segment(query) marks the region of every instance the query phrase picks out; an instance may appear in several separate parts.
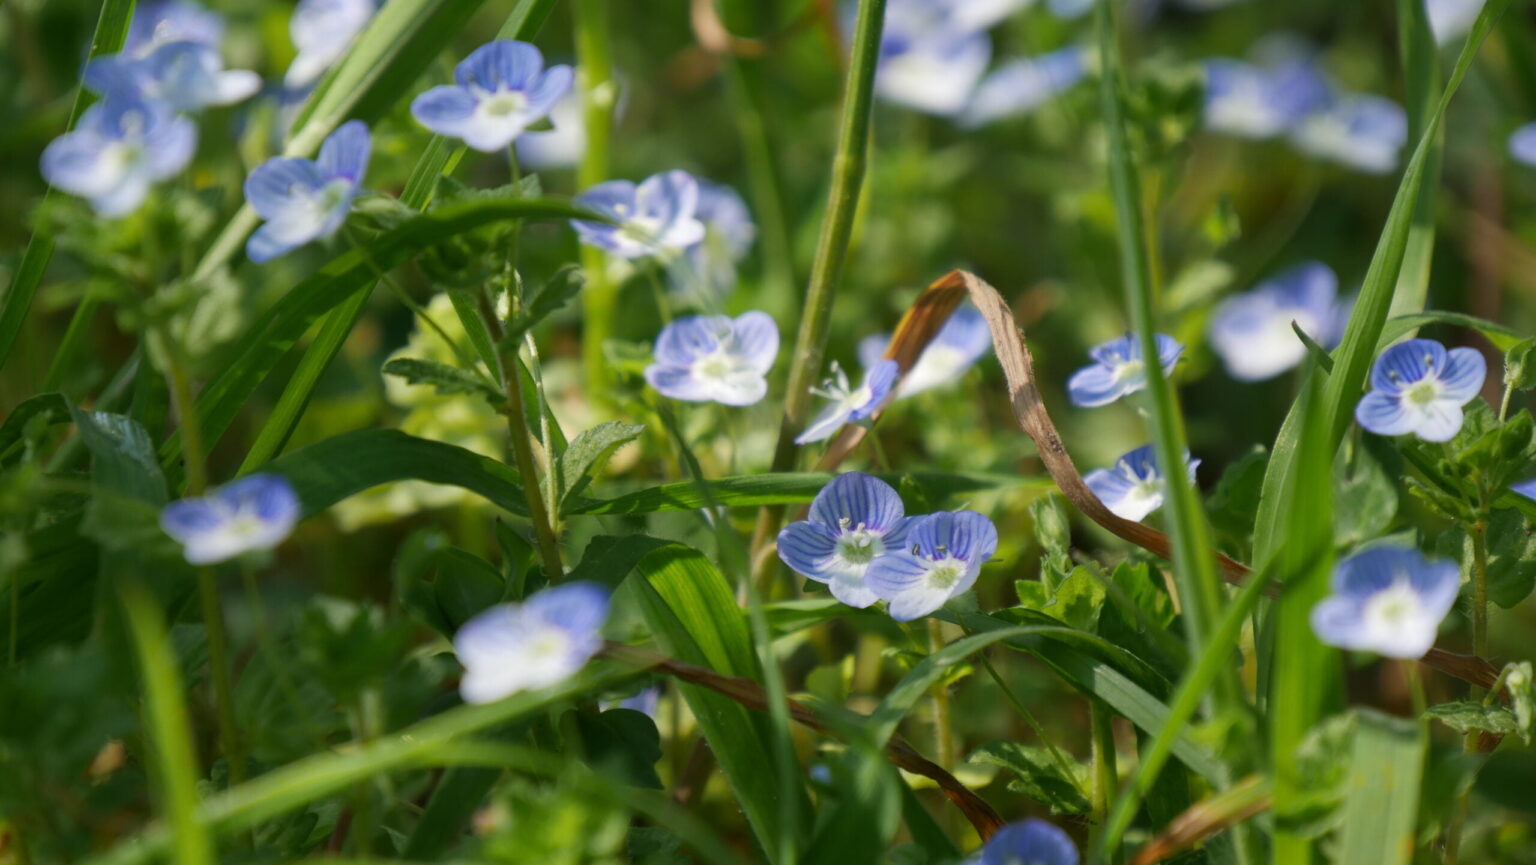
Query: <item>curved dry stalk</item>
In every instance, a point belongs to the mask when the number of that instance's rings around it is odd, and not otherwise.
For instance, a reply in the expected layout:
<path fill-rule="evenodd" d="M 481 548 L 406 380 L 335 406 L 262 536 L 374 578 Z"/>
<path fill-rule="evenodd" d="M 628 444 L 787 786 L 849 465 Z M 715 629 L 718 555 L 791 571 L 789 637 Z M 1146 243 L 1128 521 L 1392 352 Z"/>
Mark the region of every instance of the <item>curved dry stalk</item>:
<path fill-rule="evenodd" d="M 1168 560 L 1170 556 L 1170 537 L 1159 531 L 1113 514 L 1089 488 L 1073 462 L 1047 410 L 1036 383 L 1032 359 L 1009 306 L 995 288 L 970 272 L 954 270 L 934 281 L 911 305 L 896 328 L 884 357 L 896 360 L 904 376 L 960 303 L 968 297 L 984 317 L 990 329 L 995 352 L 1004 374 L 1013 411 L 1020 428 L 1035 441 L 1041 461 L 1063 495 L 1082 513 L 1117 536 Z M 1497 680 L 1497 668 L 1482 658 L 1432 649 L 1420 660 L 1423 665 L 1487 689 Z M 835 437 L 815 469 L 831 473 L 869 434 L 865 426 L 847 425 Z M 1250 574 L 1249 567 L 1218 552 L 1213 552 L 1226 582 L 1242 584 Z M 894 397 L 895 390 L 874 416 L 876 420 Z"/>
<path fill-rule="evenodd" d="M 1271 807 L 1273 797 L 1270 781 L 1263 776 L 1253 775 L 1240 780 L 1228 789 L 1196 803 L 1171 821 L 1159 835 L 1142 847 L 1131 861 L 1131 865 L 1153 865 L 1191 848 L 1201 841 L 1218 833 Z"/>
<path fill-rule="evenodd" d="M 765 711 L 768 705 L 767 693 L 759 684 L 747 678 L 724 675 L 700 666 L 690 664 L 638 647 L 608 642 L 602 653 L 605 657 L 641 668 L 656 670 L 686 682 L 710 689 L 754 710 Z M 982 838 L 986 839 L 1004 825 L 1004 821 L 988 803 L 944 769 L 921 755 L 914 747 L 899 735 L 893 735 L 885 746 L 886 755 L 894 765 L 904 770 L 933 780 L 948 799 L 957 806 Z M 820 733 L 830 734 L 827 723 L 808 707 L 789 698 L 787 702 L 792 720 Z"/>

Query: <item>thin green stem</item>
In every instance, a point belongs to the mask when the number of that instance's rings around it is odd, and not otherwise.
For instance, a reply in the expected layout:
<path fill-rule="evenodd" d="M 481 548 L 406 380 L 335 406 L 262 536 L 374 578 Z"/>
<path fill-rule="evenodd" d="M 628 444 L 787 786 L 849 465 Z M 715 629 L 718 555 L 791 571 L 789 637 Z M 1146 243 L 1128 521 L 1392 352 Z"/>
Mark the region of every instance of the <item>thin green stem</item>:
<path fill-rule="evenodd" d="M 550 511 L 551 527 L 558 541 L 561 532 L 560 489 L 563 479 L 559 477 L 559 465 L 555 458 L 552 437 L 553 428 L 557 423 L 551 415 L 542 372 L 541 360 L 534 336 L 530 330 L 524 333 L 524 343 L 529 355 L 527 366 L 534 385 L 535 396 L 538 401 L 541 449 L 546 499 Z"/>
<path fill-rule="evenodd" d="M 1049 751 L 1053 759 L 1062 770 L 1065 777 L 1073 777 L 1076 770 L 1074 762 L 1061 751 L 1047 735 L 1043 727 L 1038 720 L 1017 695 L 1007 684 L 984 653 L 978 653 L 977 658 L 985 670 L 1002 691 L 1014 708 L 1026 722 L 1042 745 Z"/>
<path fill-rule="evenodd" d="M 1118 772 L 1116 748 L 1112 724 L 1113 716 L 1108 707 L 1097 700 L 1090 700 L 1090 721 L 1092 733 L 1092 808 L 1095 827 L 1104 827 L 1110 801 L 1118 787 Z M 1121 858 L 1117 849 L 1110 851 L 1109 858 L 1110 863 L 1118 863 Z"/>
<path fill-rule="evenodd" d="M 1514 389 L 1514 382 L 1508 382 L 1504 388 L 1498 412 L 1498 420 L 1502 424 L 1506 419 L 1511 402 Z"/>
<path fill-rule="evenodd" d="M 935 750 L 936 762 L 947 771 L 954 766 L 954 740 L 951 709 L 948 691 L 948 685 L 941 676 L 931 690 L 934 713 Z M 945 641 L 942 632 L 942 624 L 938 619 L 929 618 L 927 625 L 929 654 L 936 653 L 945 646 Z"/>
<path fill-rule="evenodd" d="M 860 0 L 858 7 L 826 213 L 822 225 L 792 357 L 779 436 L 770 470 L 785 471 L 794 465 L 797 449 L 794 439 L 804 424 L 812 388 L 821 374 L 834 301 L 847 258 L 871 145 L 871 122 L 874 82 L 887 0 Z M 760 512 L 753 547 L 759 549 L 776 534 L 783 517 L 783 509 L 766 507 Z"/>
<path fill-rule="evenodd" d="M 611 138 L 617 86 L 613 78 L 609 16 L 609 0 L 574 0 L 572 7 L 578 65 L 578 87 L 581 95 L 586 146 L 577 174 L 578 184 L 583 190 L 609 178 Z M 583 244 L 580 257 L 587 280 L 582 294 L 583 310 L 582 355 L 588 395 L 595 403 L 611 402 L 614 379 L 604 354 L 604 345 L 613 337 L 618 287 L 607 276 L 607 258 L 601 250 Z"/>
<path fill-rule="evenodd" d="M 1471 619 L 1473 654 L 1478 657 L 1487 657 L 1487 633 L 1488 611 L 1487 578 L 1488 563 L 1486 518 L 1480 517 L 1469 529 L 1473 558 L 1471 580 L 1473 593 Z M 1446 831 L 1445 862 L 1449 865 L 1456 865 L 1469 807 L 1470 789 L 1459 796 Z M 1474 730 L 1464 734 L 1463 749 L 1469 757 L 1479 754 L 1480 732 Z M 1484 690 L 1474 685 L 1470 690 L 1470 698 L 1475 701 L 1486 696 Z"/>

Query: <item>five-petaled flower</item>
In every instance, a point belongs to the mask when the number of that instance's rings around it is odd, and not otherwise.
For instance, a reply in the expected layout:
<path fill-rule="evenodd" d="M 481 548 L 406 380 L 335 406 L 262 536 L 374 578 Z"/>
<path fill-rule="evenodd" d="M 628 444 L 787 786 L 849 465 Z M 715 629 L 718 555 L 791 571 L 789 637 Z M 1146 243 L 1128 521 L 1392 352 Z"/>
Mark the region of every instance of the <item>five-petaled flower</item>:
<path fill-rule="evenodd" d="M 879 63 L 875 87 L 880 98 L 937 116 L 955 116 L 965 109 L 991 58 L 992 46 L 987 33 L 964 17 L 959 4 L 940 3 L 933 0 L 895 0 L 888 5 L 881 36 Z"/>
<path fill-rule="evenodd" d="M 705 226 L 697 217 L 700 194 L 698 181 L 685 171 L 675 170 L 654 175 L 639 184 L 620 180 L 599 183 L 578 195 L 575 202 L 610 218 L 612 223 L 572 219 L 572 225 L 582 242 L 626 259 L 678 253 L 703 240 L 706 235 Z"/>
<path fill-rule="evenodd" d="M 595 583 L 576 581 L 545 589 L 531 596 L 523 604 L 499 604 L 478 614 L 465 623 L 454 636 L 453 649 L 466 670 L 460 684 L 461 696 L 469 703 L 490 703 L 518 692 L 554 686 L 577 673 L 602 647 L 601 629 L 607 617 L 609 602 L 608 590 Z"/>
<path fill-rule="evenodd" d="M 1067 386 L 1072 404 L 1082 407 L 1097 407 L 1107 405 L 1126 395 L 1142 390 L 1146 383 L 1146 369 L 1139 337 L 1133 334 L 1127 335 L 1100 345 L 1088 352 L 1095 364 L 1079 369 L 1069 380 Z M 1171 374 L 1183 351 L 1183 346 L 1170 336 L 1157 333 L 1156 338 L 1159 361 L 1165 376 Z"/>
<path fill-rule="evenodd" d="M 1407 140 L 1408 131 L 1406 113 L 1400 105 L 1386 98 L 1368 94 L 1346 94 L 1335 95 L 1322 109 L 1312 112 L 1297 125 L 1291 135 L 1292 143 L 1304 153 L 1368 173 L 1383 174 L 1392 171 L 1398 164 L 1399 154 Z"/>
<path fill-rule="evenodd" d="M 1078 865 L 1080 855 L 1067 833 L 1053 824 L 1033 818 L 1003 826 L 988 840 L 978 856 L 971 860 L 975 865 Z"/>
<path fill-rule="evenodd" d="M 992 346 L 989 326 L 979 311 L 968 304 L 956 309 L 925 348 L 911 368 L 902 378 L 896 396 L 903 398 L 934 388 L 957 382 Z M 861 362 L 868 370 L 880 362 L 889 345 L 890 335 L 867 336 L 857 347 Z"/>
<path fill-rule="evenodd" d="M 711 401 L 733 406 L 748 406 L 759 402 L 767 393 L 766 373 L 771 369 L 779 348 L 779 334 L 775 321 L 765 312 L 749 311 L 734 319 L 724 316 L 691 316 L 678 319 L 665 326 L 658 338 L 654 351 L 655 362 L 647 367 L 644 374 L 648 383 L 662 395 L 679 400 L 700 402 Z"/>
<path fill-rule="evenodd" d="M 908 525 L 904 547 L 874 559 L 865 575 L 866 585 L 879 597 L 889 602 L 888 612 L 897 621 L 909 621 L 932 613 L 950 599 L 970 589 L 977 579 L 981 567 L 996 551 L 998 540 L 996 528 L 988 518 L 974 511 L 941 511 L 913 519 Z"/>
<path fill-rule="evenodd" d="M 1377 434 L 1392 436 L 1412 433 L 1426 441 L 1440 442 L 1449 440 L 1462 428 L 1463 406 L 1479 394 L 1486 374 L 1486 362 L 1480 353 L 1470 348 L 1458 348 L 1447 351 L 1440 343 L 1425 339 L 1412 339 L 1389 347 L 1377 359 L 1370 376 L 1372 391 L 1364 396 L 1357 406 L 1355 417 L 1362 427 Z"/>
<path fill-rule="evenodd" d="M 182 544 L 186 561 L 195 565 L 218 563 L 249 552 L 274 548 L 287 538 L 298 520 L 301 510 L 299 499 L 288 481 L 281 476 L 257 474 L 246 477 L 219 488 L 202 497 L 176 500 L 161 511 L 160 524 L 163 531 Z"/>
<path fill-rule="evenodd" d="M 1333 594 L 1317 604 L 1311 612 L 1312 628 L 1321 642 L 1340 648 L 1373 652 L 1390 657 L 1408 659 L 1421 658 L 1434 644 L 1438 627 L 1455 602 L 1461 582 L 1459 565 L 1451 561 L 1427 559 L 1415 549 L 1396 547 L 1375 547 L 1340 561 L 1333 574 Z"/>
<path fill-rule="evenodd" d="M 1293 324 L 1324 348 L 1331 348 L 1339 341 L 1348 318 L 1349 304 L 1337 301 L 1337 277 L 1329 266 L 1315 261 L 1294 266 L 1262 283 L 1250 291 L 1228 298 L 1218 307 L 1209 328 L 1210 343 L 1234 379 L 1247 382 L 1266 380 L 1297 366 L 1305 357 L 1308 349 L 1294 331 Z"/>
<path fill-rule="evenodd" d="M 1160 507 L 1164 500 L 1165 478 L 1159 467 L 1153 445 L 1148 444 L 1122 455 L 1110 469 L 1095 469 L 1085 476 L 1084 481 L 1097 497 L 1114 513 L 1124 519 L 1136 521 L 1142 519 Z M 1188 477 L 1193 482 L 1200 460 L 1185 456 Z"/>
<path fill-rule="evenodd" d="M 355 120 L 342 125 L 322 144 L 317 160 L 276 157 L 258 166 L 246 180 L 244 190 L 248 203 L 267 221 L 248 239 L 247 254 L 253 262 L 264 263 L 314 240 L 329 237 L 341 227 L 350 212 L 352 203 L 360 189 L 369 159 L 371 143 L 367 125 Z"/>
<path fill-rule="evenodd" d="M 261 88 L 261 78 L 250 70 L 224 70 L 223 60 L 216 48 L 194 41 L 174 41 L 161 44 L 145 57 L 133 57 L 125 53 L 102 56 L 91 61 L 86 68 L 83 79 L 87 88 L 99 94 L 121 92 L 137 94 L 147 99 L 162 100 L 179 110 L 193 111 L 207 107 L 232 104 L 248 98 Z"/>
<path fill-rule="evenodd" d="M 455 85 L 437 86 L 416 97 L 410 109 L 416 120 L 434 132 L 463 140 L 468 146 L 486 153 L 506 149 L 526 128 L 544 118 L 570 89 L 574 78 L 571 67 L 562 65 L 545 69 L 542 53 L 530 43 L 498 39 L 478 48 L 455 68 Z"/>
<path fill-rule="evenodd" d="M 299 0 L 289 23 L 290 38 L 297 52 L 285 74 L 284 85 L 291 90 L 302 90 L 313 84 L 335 63 L 343 56 L 352 42 L 368 23 L 375 12 L 375 0 Z"/>
<path fill-rule="evenodd" d="M 826 584 L 833 596 L 843 603 L 856 608 L 867 608 L 880 598 L 866 585 L 865 576 L 872 562 L 903 545 L 911 519 L 905 516 L 902 500 L 892 487 L 875 477 L 851 471 L 834 478 L 813 499 L 807 519 L 791 523 L 778 534 L 777 554 L 791 569 L 809 579 Z"/>
<path fill-rule="evenodd" d="M 836 362 L 832 363 L 832 376 L 824 382 L 821 388 L 813 388 L 812 393 L 830 399 L 830 403 L 795 440 L 798 445 L 829 438 L 846 423 L 866 420 L 882 405 L 894 385 L 899 373 L 899 366 L 895 360 L 883 360 L 868 370 L 860 386 L 853 389 L 846 374 Z"/>
<path fill-rule="evenodd" d="M 122 216 L 138 208 L 154 183 L 177 175 L 193 157 L 197 138 L 196 126 L 189 120 L 176 114 L 167 103 L 145 99 L 129 93 L 114 93 L 84 111 L 75 129 L 51 142 L 42 154 L 41 169 L 46 180 L 55 187 L 87 199 L 98 214 L 109 217 Z"/>

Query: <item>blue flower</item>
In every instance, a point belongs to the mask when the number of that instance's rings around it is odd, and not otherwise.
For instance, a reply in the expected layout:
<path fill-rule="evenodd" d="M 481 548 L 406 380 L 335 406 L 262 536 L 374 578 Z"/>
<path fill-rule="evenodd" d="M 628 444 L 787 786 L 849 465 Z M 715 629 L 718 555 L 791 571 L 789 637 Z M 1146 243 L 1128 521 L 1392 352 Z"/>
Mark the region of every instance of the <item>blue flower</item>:
<path fill-rule="evenodd" d="M 1536 122 L 1523 124 L 1510 135 L 1508 143 L 1509 150 L 1514 159 L 1528 166 L 1536 167 Z"/>
<path fill-rule="evenodd" d="M 894 489 L 874 476 L 852 471 L 835 478 L 813 499 L 807 519 L 790 523 L 778 535 L 777 551 L 782 561 L 796 572 L 809 579 L 826 584 L 834 597 L 850 607 L 867 608 L 879 598 L 866 584 L 865 576 L 872 562 L 903 545 L 911 519 L 905 517 L 903 503 Z"/>
<path fill-rule="evenodd" d="M 486 153 L 506 149 L 526 128 L 548 115 L 552 108 L 571 88 L 574 76 L 570 66 L 545 67 L 541 52 L 532 44 L 500 39 L 478 48 L 455 68 L 456 85 L 434 87 L 417 97 L 410 106 L 413 116 L 424 126 L 441 135 L 462 139 L 469 146 Z"/>
<path fill-rule="evenodd" d="M 174 41 L 160 44 L 144 57 L 137 58 L 124 53 L 103 56 L 90 61 L 85 69 L 84 83 L 88 90 L 104 95 L 116 92 L 133 93 L 148 99 L 161 100 L 182 111 L 193 111 L 207 107 L 231 104 L 246 99 L 261 88 L 261 79 L 255 72 L 244 70 L 225 70 L 222 58 L 216 48 L 195 41 Z"/>
<path fill-rule="evenodd" d="M 44 179 L 57 188 L 88 199 L 96 213 L 109 217 L 122 216 L 138 208 L 154 183 L 174 176 L 184 169 L 194 154 L 198 132 L 192 121 L 177 115 L 169 105 L 124 93 L 115 93 L 85 110 L 74 130 L 52 141 L 42 154 L 41 169 Z"/>
<path fill-rule="evenodd" d="M 218 49 L 223 38 L 224 24 L 222 17 L 193 3 L 182 0 L 150 0 L 136 4 L 122 52 L 132 58 L 144 58 L 161 46 L 174 42 L 191 42 Z"/>
<path fill-rule="evenodd" d="M 1389 347 L 1375 361 L 1370 380 L 1372 391 L 1362 398 L 1355 412 L 1356 419 L 1363 428 L 1379 435 L 1393 436 L 1411 433 L 1426 441 L 1440 442 L 1450 440 L 1464 423 L 1462 406 L 1477 396 L 1486 377 L 1486 363 L 1480 352 L 1470 348 L 1458 348 L 1448 351 L 1440 343 L 1425 339 L 1411 339 Z"/>
<path fill-rule="evenodd" d="M 244 189 L 247 202 L 267 221 L 249 238 L 246 255 L 254 262 L 264 263 L 317 239 L 329 237 L 343 224 L 360 189 L 369 158 L 371 143 L 367 125 L 355 120 L 343 124 L 325 140 L 315 161 L 298 158 L 273 158 L 256 168 L 246 180 Z"/>
<path fill-rule="evenodd" d="M 934 388 L 955 383 L 992 347 L 991 334 L 985 319 L 973 306 L 967 304 L 956 309 L 930 342 L 904 377 L 897 391 L 897 397 L 904 398 Z M 881 361 L 891 338 L 886 334 L 867 337 L 860 342 L 858 349 L 861 364 L 868 370 Z"/>
<path fill-rule="evenodd" d="M 274 548 L 288 537 L 300 516 L 300 502 L 291 485 L 280 475 L 249 475 L 213 491 L 204 497 L 183 499 L 168 504 L 161 512 L 160 523 L 162 530 L 183 545 L 186 561 L 195 565 L 219 563 L 248 552 Z"/>
<path fill-rule="evenodd" d="M 1325 107 L 1310 114 L 1299 123 L 1291 137 L 1293 144 L 1304 153 L 1368 173 L 1385 174 L 1396 168 L 1400 153 L 1407 139 L 1407 120 L 1403 108 L 1387 98 L 1364 94 L 1343 94 L 1335 98 Z"/>
<path fill-rule="evenodd" d="M 904 547 L 873 560 L 865 575 L 866 585 L 879 597 L 889 602 L 888 612 L 898 621 L 909 621 L 932 613 L 950 599 L 968 590 L 975 583 L 981 567 L 996 551 L 998 538 L 995 526 L 986 516 L 973 511 L 942 511 L 913 519 L 908 526 Z"/>
<path fill-rule="evenodd" d="M 734 319 L 724 316 L 693 316 L 677 319 L 664 327 L 654 349 L 655 362 L 646 368 L 644 375 L 648 383 L 662 395 L 684 401 L 711 401 L 733 406 L 747 406 L 759 402 L 767 393 L 766 373 L 772 368 L 779 346 L 779 334 L 776 324 L 768 314 L 760 311 L 750 311 Z"/>
<path fill-rule="evenodd" d="M 637 186 L 629 181 L 607 181 L 593 186 L 576 197 L 576 203 L 608 216 L 617 224 L 580 220 L 570 221 L 582 242 L 626 259 L 675 254 L 703 240 L 706 234 L 705 225 L 696 217 L 700 194 L 698 181 L 685 171 L 674 170 L 651 176 Z"/>
<path fill-rule="evenodd" d="M 1307 348 L 1292 329 L 1293 323 L 1325 349 L 1333 347 L 1341 337 L 1349 314 L 1349 305 L 1337 302 L 1337 277 L 1327 265 L 1313 261 L 1299 264 L 1259 284 L 1251 291 L 1227 298 L 1217 309 L 1208 330 L 1212 348 L 1220 355 L 1229 374 L 1239 381 L 1259 381 L 1269 379 L 1297 366 L 1306 356 Z"/>
<path fill-rule="evenodd" d="M 961 119 L 963 125 L 974 128 L 1005 118 L 1029 114 L 1081 81 L 1086 74 L 1085 54 L 1082 48 L 1071 46 L 1031 58 L 1020 58 L 1004 63 L 986 76 L 977 87 L 968 104 Z"/>
<path fill-rule="evenodd" d="M 521 604 L 501 604 L 487 609 L 466 622 L 453 637 L 453 649 L 466 670 L 459 687 L 464 700 L 474 704 L 494 702 L 517 692 L 554 686 L 575 674 L 603 647 L 601 629 L 608 615 L 609 592 L 597 583 L 579 581 L 553 586 L 535 594 Z"/>
<path fill-rule="evenodd" d="M 1038 819 L 1032 818 L 1009 824 L 998 830 L 988 841 L 975 861 L 976 865 L 1078 865 L 1079 859 L 1078 851 L 1067 833 L 1054 825 Z"/>
<path fill-rule="evenodd" d="M 1124 396 L 1144 389 L 1146 382 L 1146 371 L 1139 337 L 1129 333 L 1122 337 L 1102 344 L 1088 352 L 1095 364 L 1079 369 L 1069 380 L 1067 386 L 1072 403 L 1080 407 L 1097 407 L 1107 405 Z M 1170 376 L 1184 349 L 1172 336 L 1157 333 L 1156 338 L 1160 363 L 1165 374 Z"/>
<path fill-rule="evenodd" d="M 302 90 L 313 84 L 344 55 L 354 39 L 366 26 L 375 12 L 375 0 L 300 0 L 289 21 L 290 38 L 296 50 L 296 55 L 285 73 L 284 85 L 291 90 Z"/>
<path fill-rule="evenodd" d="M 1487 0 L 1425 0 L 1424 10 L 1428 19 L 1428 24 L 1437 44 L 1444 45 L 1468 33 Z"/>
<path fill-rule="evenodd" d="M 929 0 L 894 0 L 887 5 L 876 82 L 876 92 L 881 98 L 926 113 L 941 116 L 956 116 L 965 109 L 990 60 L 992 51 L 990 39 L 984 31 L 966 26 L 951 4 Z"/>
<path fill-rule="evenodd" d="M 1459 566 L 1452 561 L 1428 560 L 1415 549 L 1396 547 L 1376 547 L 1348 558 L 1338 564 L 1333 575 L 1333 594 L 1316 605 L 1311 612 L 1311 625 L 1321 643 L 1350 650 L 1370 651 L 1393 658 L 1414 659 L 1421 657 L 1434 645 L 1438 627 L 1455 602 L 1461 582 Z"/>
<path fill-rule="evenodd" d="M 846 374 L 836 362 L 831 363 L 832 376 L 824 382 L 821 388 L 813 388 L 811 393 L 828 399 L 832 402 L 819 413 L 795 440 L 798 445 L 822 440 L 831 436 L 847 423 L 866 420 L 879 408 L 889 394 L 899 374 L 899 366 L 895 360 L 885 360 L 868 369 L 859 388 L 852 388 Z"/>
<path fill-rule="evenodd" d="M 705 237 L 687 249 L 669 273 L 675 288 L 683 289 L 698 284 L 715 295 L 725 295 L 735 286 L 737 277 L 735 265 L 749 252 L 756 236 L 756 228 L 746 204 L 739 194 L 728 186 L 698 180 L 699 193 L 695 216 L 705 227 Z"/>
<path fill-rule="evenodd" d="M 1510 485 L 1510 490 L 1532 500 L 1536 500 L 1536 479 L 1533 479 Z"/>
<path fill-rule="evenodd" d="M 1148 444 L 1122 455 L 1111 469 L 1097 469 L 1088 473 L 1084 479 L 1088 487 L 1112 512 L 1124 519 L 1139 521 L 1160 507 L 1164 499 L 1165 479 L 1159 468 L 1153 445 Z M 1185 456 L 1188 477 L 1193 483 L 1200 460 Z"/>
<path fill-rule="evenodd" d="M 1254 49 L 1255 63 L 1229 59 L 1213 59 L 1206 62 L 1205 124 L 1212 130 L 1243 138 L 1258 139 L 1268 138 L 1284 133 L 1306 116 L 1326 103 L 1330 97 L 1330 87 L 1318 67 L 1311 49 L 1292 38 L 1281 35 L 1261 41 Z"/>

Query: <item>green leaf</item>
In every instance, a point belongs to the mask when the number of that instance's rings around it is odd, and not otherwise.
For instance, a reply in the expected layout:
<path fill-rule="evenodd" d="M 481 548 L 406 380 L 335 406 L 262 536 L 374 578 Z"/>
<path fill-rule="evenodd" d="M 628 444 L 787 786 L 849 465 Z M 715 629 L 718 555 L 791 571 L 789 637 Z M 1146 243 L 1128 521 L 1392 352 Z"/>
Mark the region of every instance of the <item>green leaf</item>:
<path fill-rule="evenodd" d="M 1016 777 L 1008 783 L 1008 788 L 1049 807 L 1052 814 L 1088 814 L 1092 808 L 1090 798 L 1091 780 L 1089 768 L 1075 761 L 1065 768 L 1049 749 L 1010 741 L 1000 740 L 982 745 L 969 755 L 968 762 L 996 765 L 1009 770 Z"/>
<path fill-rule="evenodd" d="M 501 601 L 504 595 L 503 573 L 488 561 L 457 547 L 445 547 L 435 551 L 433 557 L 436 568 L 436 577 L 433 584 L 433 595 L 442 617 L 449 627 L 448 635 L 454 633 L 470 618 Z"/>
<path fill-rule="evenodd" d="M 1357 546 L 1384 534 L 1397 514 L 1399 501 L 1395 479 L 1403 476 L 1402 460 L 1390 445 L 1380 438 L 1369 436 L 1363 439 L 1359 448 L 1341 450 L 1334 468 L 1335 509 L 1334 514 L 1335 545 L 1345 548 Z"/>
<path fill-rule="evenodd" d="M 620 496 L 609 500 L 583 500 L 573 503 L 568 512 L 574 514 L 629 514 L 696 510 L 706 506 L 711 498 L 718 505 L 736 507 L 807 503 L 833 478 L 832 474 L 813 472 L 798 473 L 787 472 L 721 478 L 707 482 L 708 497 L 691 481 L 663 485 Z M 921 472 L 910 475 L 931 490 L 939 490 L 948 495 L 1021 487 L 1044 488 L 1054 485 L 1048 479 L 977 473 L 932 473 Z M 876 475 L 892 483 L 900 483 L 901 475 Z"/>
<path fill-rule="evenodd" d="M 1106 592 L 1101 577 L 1094 575 L 1093 566 L 1083 565 L 1076 568 L 1051 591 L 1040 582 L 1020 581 L 1016 584 L 1022 606 L 1049 616 L 1070 626 L 1085 631 L 1095 631 L 1106 597 Z"/>
<path fill-rule="evenodd" d="M 617 783 L 660 790 L 663 786 L 654 766 L 662 759 L 661 737 L 653 720 L 645 713 L 631 709 L 618 708 L 605 711 L 582 710 L 573 712 L 574 722 L 581 736 L 583 761 L 595 771 Z"/>
<path fill-rule="evenodd" d="M 29 425 L 37 418 L 41 418 L 39 422 L 50 426 L 66 423 L 71 420 L 71 407 L 61 393 L 42 393 L 26 399 L 13 407 L 0 425 L 0 465 L 8 464 L 26 435 Z"/>
<path fill-rule="evenodd" d="M 130 550 L 166 540 L 158 525 L 159 510 L 167 501 L 165 480 L 155 459 L 153 444 L 147 432 L 128 416 L 99 412 L 88 412 L 71 408 L 79 434 L 93 457 L 92 478 L 93 496 L 87 505 L 80 531 L 112 550 Z"/>
<path fill-rule="evenodd" d="M 523 334 L 557 311 L 580 293 L 585 281 L 579 266 L 572 264 L 559 269 L 526 297 L 523 309 L 507 323 L 507 330 L 502 342 L 503 348 L 511 348 L 520 344 Z"/>
<path fill-rule="evenodd" d="M 560 512 L 566 513 L 566 503 L 586 488 L 592 477 L 613 455 L 622 446 L 638 439 L 645 432 L 645 426 L 609 421 L 584 431 L 573 440 L 559 459 L 557 476 L 560 481 Z"/>
<path fill-rule="evenodd" d="M 1503 379 L 1506 385 L 1519 390 L 1529 389 L 1536 386 L 1536 338 L 1526 339 L 1507 349 L 1505 355 Z"/>
<path fill-rule="evenodd" d="M 1416 723 L 1361 709 L 1348 765 L 1349 770 L 1335 861 L 1343 863 L 1371 863 L 1375 865 L 1407 865 L 1412 859 L 1415 846 L 1415 825 L 1427 738 Z"/>
<path fill-rule="evenodd" d="M 1431 706 L 1425 712 L 1425 716 L 1436 720 L 1461 733 L 1484 732 L 1506 735 L 1518 732 L 1519 728 L 1515 713 L 1504 706 L 1490 705 L 1469 701 L 1457 701 Z"/>
<path fill-rule="evenodd" d="M 482 396 L 494 405 L 500 405 L 503 400 L 501 392 L 480 376 L 463 369 L 434 361 L 414 358 L 397 358 L 384 363 L 382 373 L 403 378 L 411 384 L 431 385 L 438 394 L 445 395 L 469 394 Z"/>
<path fill-rule="evenodd" d="M 1487 541 L 1488 545 L 1487 584 L 1489 599 L 1505 609 L 1513 608 L 1527 598 L 1536 587 L 1536 534 L 1526 516 L 1516 510 L 1500 509 L 1492 512 L 1488 519 Z M 1436 538 L 1435 549 L 1440 555 L 1460 561 L 1464 573 L 1470 573 L 1473 566 L 1473 554 L 1470 539 L 1464 528 L 1454 527 L 1443 532 Z"/>
<path fill-rule="evenodd" d="M 1428 311 L 1421 313 L 1403 315 L 1390 318 L 1384 326 L 1378 344 L 1382 346 L 1388 345 L 1412 333 L 1419 328 L 1434 324 L 1452 324 L 1476 330 L 1481 333 L 1500 351 L 1508 351 L 1527 338 L 1515 330 L 1494 322 L 1461 313 L 1445 311 Z"/>
<path fill-rule="evenodd" d="M 673 542 L 647 535 L 636 534 L 624 536 L 612 536 L 600 535 L 592 538 L 578 563 L 566 576 L 567 581 L 593 581 L 615 590 L 646 555 Z"/>
<path fill-rule="evenodd" d="M 1503 674 L 1504 685 L 1510 696 L 1513 711 L 1516 721 L 1517 730 L 1526 744 L 1530 745 L 1536 734 L 1536 674 L 1530 661 L 1508 663 Z"/>

